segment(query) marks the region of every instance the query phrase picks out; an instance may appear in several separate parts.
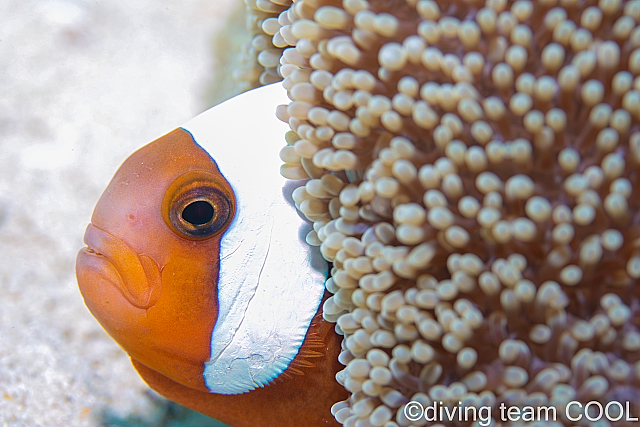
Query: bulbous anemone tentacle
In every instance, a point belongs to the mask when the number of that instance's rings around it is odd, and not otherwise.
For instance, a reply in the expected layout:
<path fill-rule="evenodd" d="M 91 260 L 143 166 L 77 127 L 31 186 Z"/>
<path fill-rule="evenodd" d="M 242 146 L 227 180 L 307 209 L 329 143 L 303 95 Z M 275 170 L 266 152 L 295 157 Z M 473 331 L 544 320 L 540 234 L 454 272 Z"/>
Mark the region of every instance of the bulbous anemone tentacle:
<path fill-rule="evenodd" d="M 514 405 L 557 405 L 559 414 L 564 412 L 562 396 L 573 396 L 583 404 L 592 399 L 635 401 L 640 389 L 640 335 L 638 321 L 640 265 L 638 203 L 638 167 L 640 163 L 639 8 L 637 2 L 407 1 L 346 0 L 340 3 L 301 0 L 261 26 L 287 43 L 278 68 L 293 101 L 277 115 L 290 124 L 289 146 L 283 150 L 283 176 L 309 181 L 293 195 L 298 207 L 315 224 L 306 241 L 317 246 L 334 267 L 326 288 L 335 295 L 324 304 L 325 319 L 336 322 L 344 337 L 341 360 L 347 367 L 336 376 L 352 396 L 336 406 L 336 419 L 343 424 L 409 425 L 404 409 L 407 401 L 465 403 L 476 406 L 504 401 Z"/>

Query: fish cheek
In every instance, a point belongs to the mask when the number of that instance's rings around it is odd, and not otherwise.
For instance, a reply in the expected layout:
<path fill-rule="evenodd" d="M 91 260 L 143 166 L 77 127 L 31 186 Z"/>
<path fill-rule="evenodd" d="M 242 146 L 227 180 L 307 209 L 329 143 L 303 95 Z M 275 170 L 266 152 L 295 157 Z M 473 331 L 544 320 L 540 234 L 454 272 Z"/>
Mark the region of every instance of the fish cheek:
<path fill-rule="evenodd" d="M 210 359 L 211 347 L 211 337 L 218 313 L 217 290 L 217 280 L 219 268 L 217 260 L 217 251 L 212 254 L 212 248 L 204 249 L 204 256 L 179 257 L 173 256 L 162 270 L 162 293 L 156 304 L 147 310 L 147 320 L 151 329 L 144 340 L 149 344 L 146 352 L 130 355 L 140 362 L 177 382 L 192 388 L 207 391 L 203 376 L 204 363 Z M 213 242 L 208 242 L 202 246 L 209 247 Z"/>

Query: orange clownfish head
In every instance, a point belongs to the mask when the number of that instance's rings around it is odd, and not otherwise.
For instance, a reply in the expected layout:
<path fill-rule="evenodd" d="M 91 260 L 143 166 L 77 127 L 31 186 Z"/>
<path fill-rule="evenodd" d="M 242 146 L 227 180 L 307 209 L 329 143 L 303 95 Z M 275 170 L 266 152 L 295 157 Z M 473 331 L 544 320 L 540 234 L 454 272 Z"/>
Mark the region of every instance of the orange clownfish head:
<path fill-rule="evenodd" d="M 250 92 L 211 109 L 174 131 L 143 147 L 124 162 L 99 200 L 85 235 L 86 246 L 78 255 L 76 266 L 78 282 L 87 306 L 105 329 L 134 360 L 166 377 L 191 389 L 221 394 L 243 393 L 266 385 L 286 369 L 296 355 L 323 296 L 327 267 L 318 250 L 307 245 L 304 239 L 311 226 L 298 215 L 291 199 L 292 186 L 279 175 L 279 152 L 286 125 L 274 118 L 276 105 L 287 102 L 285 91 L 278 84 Z"/>

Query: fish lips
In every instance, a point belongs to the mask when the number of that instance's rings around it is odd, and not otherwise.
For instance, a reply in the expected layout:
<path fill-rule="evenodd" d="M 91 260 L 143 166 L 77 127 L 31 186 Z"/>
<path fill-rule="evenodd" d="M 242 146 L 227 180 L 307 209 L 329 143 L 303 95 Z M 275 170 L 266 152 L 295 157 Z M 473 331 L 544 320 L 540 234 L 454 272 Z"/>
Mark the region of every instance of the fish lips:
<path fill-rule="evenodd" d="M 117 290 L 128 302 L 132 306 L 139 309 L 148 309 L 156 303 L 160 294 L 161 280 L 160 269 L 153 259 L 145 255 L 139 255 L 128 245 L 120 239 L 90 223 L 85 233 L 84 241 L 87 246 L 79 251 L 76 261 L 76 273 L 80 290 L 86 302 L 104 301 L 104 298 L 88 298 L 89 294 L 111 292 L 107 287 Z"/>

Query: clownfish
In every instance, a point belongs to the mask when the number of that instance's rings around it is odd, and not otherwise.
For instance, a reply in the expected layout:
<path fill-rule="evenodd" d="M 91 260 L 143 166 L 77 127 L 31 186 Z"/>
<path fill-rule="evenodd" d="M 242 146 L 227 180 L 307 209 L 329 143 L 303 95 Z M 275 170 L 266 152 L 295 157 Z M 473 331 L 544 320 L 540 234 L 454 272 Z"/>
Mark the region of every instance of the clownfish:
<path fill-rule="evenodd" d="M 347 393 L 334 377 L 341 367 L 338 360 L 342 339 L 321 314 L 329 266 L 317 249 L 304 242 L 311 225 L 297 213 L 291 194 L 297 185 L 279 175 L 279 153 L 287 127 L 274 116 L 277 105 L 289 102 L 285 90 L 279 83 L 247 92 L 210 109 L 175 130 L 139 149 L 122 164 L 96 205 L 84 237 L 85 248 L 81 249 L 76 259 L 76 275 L 86 306 L 107 332 L 129 355 L 136 370 L 151 388 L 170 399 L 235 427 L 250 426 L 321 426 L 338 425 L 330 411 L 332 404 L 347 398 Z"/>

